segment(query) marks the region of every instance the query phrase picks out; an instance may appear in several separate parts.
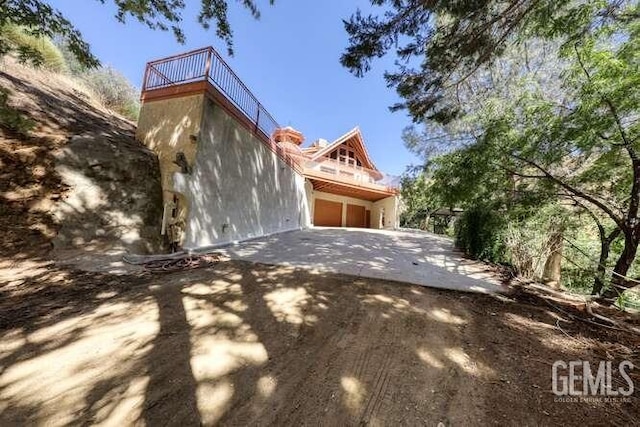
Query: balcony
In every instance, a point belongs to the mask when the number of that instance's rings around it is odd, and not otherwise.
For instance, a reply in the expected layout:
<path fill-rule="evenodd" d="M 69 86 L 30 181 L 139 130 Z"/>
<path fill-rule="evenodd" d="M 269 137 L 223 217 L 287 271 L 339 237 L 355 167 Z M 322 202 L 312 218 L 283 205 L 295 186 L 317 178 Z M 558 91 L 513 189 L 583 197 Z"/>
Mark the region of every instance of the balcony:
<path fill-rule="evenodd" d="M 273 117 L 216 51 L 211 46 L 182 54 L 149 62 L 146 67 L 142 90 L 142 98 L 143 102 L 177 96 L 185 96 L 197 93 L 207 93 L 228 112 L 251 132 L 295 171 L 303 174 L 312 181 L 315 189 L 330 192 L 364 198 L 368 200 L 378 200 L 398 193 L 397 188 L 385 185 L 382 181 L 383 175 L 379 171 L 358 166 L 341 163 L 333 159 L 325 158 L 320 161 L 307 160 L 301 152 L 294 156 L 275 141 L 276 131 L 281 128 Z"/>
<path fill-rule="evenodd" d="M 146 67 L 142 90 L 142 100 L 184 92 L 198 88 L 203 84 L 209 84 L 220 95 L 217 99 L 236 112 L 236 116 L 261 138 L 269 142 L 274 131 L 280 127 L 276 121 L 218 53 L 211 46 L 182 54 L 149 62 Z"/>
<path fill-rule="evenodd" d="M 358 166 L 350 166 L 332 159 L 324 159 L 321 161 L 308 161 L 304 163 L 303 172 L 305 176 L 311 180 L 316 190 L 362 198 L 370 200 L 377 200 L 397 194 L 398 189 L 378 182 L 384 177 L 379 171 Z"/>
<path fill-rule="evenodd" d="M 191 95 L 197 93 L 207 93 L 242 125 L 251 132 L 272 151 L 297 172 L 301 173 L 301 169 L 295 159 L 281 149 L 272 137 L 275 131 L 280 128 L 277 122 L 258 100 L 255 96 L 217 52 L 211 46 L 197 50 L 149 62 L 146 67 L 143 81 L 142 94 L 141 98 L 143 102 L 170 97 Z"/>
<path fill-rule="evenodd" d="M 337 160 L 331 159 L 324 159 L 321 161 L 309 161 L 305 164 L 305 168 L 335 176 L 342 178 L 340 179 L 351 180 L 357 182 L 375 184 L 377 180 L 373 177 L 381 177 L 380 172 L 359 166 L 353 166 L 338 162 Z"/>

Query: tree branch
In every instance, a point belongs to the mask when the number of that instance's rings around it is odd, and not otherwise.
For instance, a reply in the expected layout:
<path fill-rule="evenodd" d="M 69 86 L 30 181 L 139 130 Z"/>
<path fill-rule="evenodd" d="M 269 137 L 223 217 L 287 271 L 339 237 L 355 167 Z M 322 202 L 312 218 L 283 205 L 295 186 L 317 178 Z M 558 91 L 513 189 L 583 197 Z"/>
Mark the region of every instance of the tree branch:
<path fill-rule="evenodd" d="M 619 115 L 617 109 L 611 100 L 603 94 L 598 91 L 598 93 L 611 114 L 616 124 L 617 129 L 623 142 L 621 145 L 625 148 L 632 162 L 633 176 L 633 181 L 629 203 L 629 210 L 626 218 L 634 223 L 630 224 L 633 228 L 640 227 L 640 224 L 636 224 L 637 219 L 640 206 L 640 159 L 625 130 Z M 584 63 L 580 55 L 577 42 L 574 46 L 578 62 L 588 81 L 592 80 L 591 76 Z"/>
<path fill-rule="evenodd" d="M 599 95 L 611 114 L 616 124 L 617 129 L 623 142 L 623 144 L 632 160 L 638 160 L 638 156 L 627 135 L 619 115 L 615 106 L 611 100 L 599 91 L 598 94 Z M 588 81 L 591 82 L 592 78 L 581 57 L 578 48 L 578 43 L 574 43 L 574 48 L 578 62 Z"/>
<path fill-rule="evenodd" d="M 509 173 L 519 177 L 531 179 L 543 179 L 547 178 L 546 175 L 530 175 L 521 173 L 507 167 L 503 165 L 498 164 L 497 166 L 502 169 Z"/>
<path fill-rule="evenodd" d="M 569 192 L 574 195 L 588 201 L 599 208 L 609 216 L 621 229 L 625 229 L 625 222 L 619 217 L 618 217 L 612 209 L 599 200 L 563 181 L 536 163 L 530 160 L 511 153 L 509 155 L 514 158 L 531 166 L 539 171 L 549 180 L 555 183 Z"/>
<path fill-rule="evenodd" d="M 607 237 L 606 231 L 604 226 L 596 214 L 584 204 L 582 203 L 574 197 L 572 197 L 575 203 L 587 212 L 589 216 L 593 219 L 597 226 L 599 232 L 599 236 L 601 241 L 608 245 L 610 244 L 620 235 L 621 231 L 619 227 L 616 227 Z"/>
<path fill-rule="evenodd" d="M 537 1 L 533 1 L 521 14 L 514 19 L 514 20 L 506 29 L 495 44 L 496 47 L 500 46 L 506 39 L 510 35 L 512 31 L 526 16 L 533 8 Z M 452 84 L 447 85 L 443 85 L 443 89 L 446 89 L 452 86 L 456 86 L 465 81 L 470 77 L 483 65 L 489 60 L 493 52 L 489 51 L 481 56 L 476 62 L 476 66 L 472 68 L 469 72 Z M 508 11 L 521 3 L 520 1 L 519 1 L 512 4 L 507 10 Z M 447 81 L 453 73 L 453 69 L 452 71 L 444 81 Z M 496 23 L 499 19 L 495 19 Z"/>

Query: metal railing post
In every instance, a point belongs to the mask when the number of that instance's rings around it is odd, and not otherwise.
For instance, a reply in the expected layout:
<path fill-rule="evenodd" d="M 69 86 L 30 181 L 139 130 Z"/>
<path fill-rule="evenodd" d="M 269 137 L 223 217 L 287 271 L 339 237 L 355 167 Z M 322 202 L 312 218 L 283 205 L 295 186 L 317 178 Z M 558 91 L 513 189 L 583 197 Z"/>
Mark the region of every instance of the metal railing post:
<path fill-rule="evenodd" d="M 259 129 L 259 123 L 261 106 L 258 102 L 257 107 L 257 114 L 255 124 L 255 132 L 257 133 Z"/>
<path fill-rule="evenodd" d="M 149 75 L 150 64 L 148 63 L 147 62 L 145 69 L 145 73 L 144 73 L 142 90 L 143 94 L 146 90 L 147 86 L 147 82 Z"/>
<path fill-rule="evenodd" d="M 207 61 L 206 61 L 204 77 L 208 80 L 212 63 L 212 48 L 209 48 L 207 51 Z"/>

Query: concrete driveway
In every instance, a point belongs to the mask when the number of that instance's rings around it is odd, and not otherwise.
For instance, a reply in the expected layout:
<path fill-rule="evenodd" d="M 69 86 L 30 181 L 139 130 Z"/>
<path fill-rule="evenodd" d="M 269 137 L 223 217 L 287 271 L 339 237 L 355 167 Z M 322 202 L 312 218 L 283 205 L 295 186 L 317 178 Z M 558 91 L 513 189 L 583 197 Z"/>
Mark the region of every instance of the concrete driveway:
<path fill-rule="evenodd" d="M 283 233 L 253 240 L 222 248 L 221 252 L 234 259 L 278 265 L 285 265 L 315 270 L 410 283 L 430 287 L 482 293 L 496 293 L 504 289 L 496 275 L 484 263 L 463 258 L 459 252 L 455 251 L 452 242 L 449 238 L 418 231 L 398 231 L 340 228 L 314 228 Z"/>

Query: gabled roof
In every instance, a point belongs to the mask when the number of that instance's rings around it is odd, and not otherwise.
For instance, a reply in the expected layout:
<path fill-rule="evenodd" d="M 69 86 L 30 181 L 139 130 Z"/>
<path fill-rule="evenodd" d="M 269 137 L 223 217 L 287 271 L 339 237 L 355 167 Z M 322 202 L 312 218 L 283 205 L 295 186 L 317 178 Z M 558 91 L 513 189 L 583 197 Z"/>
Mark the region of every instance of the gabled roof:
<path fill-rule="evenodd" d="M 302 148 L 303 153 L 307 154 L 311 156 L 312 155 L 316 152 L 322 148 L 322 147 L 317 146 L 313 145 L 313 146 Z"/>
<path fill-rule="evenodd" d="M 304 152 L 311 155 L 311 159 L 315 160 L 325 156 L 345 142 L 352 142 L 356 150 L 360 155 L 364 162 L 363 166 L 374 171 L 379 171 L 371 159 L 366 148 L 362 134 L 358 126 L 343 135 L 333 142 L 325 147 L 322 148 L 314 153 Z"/>

